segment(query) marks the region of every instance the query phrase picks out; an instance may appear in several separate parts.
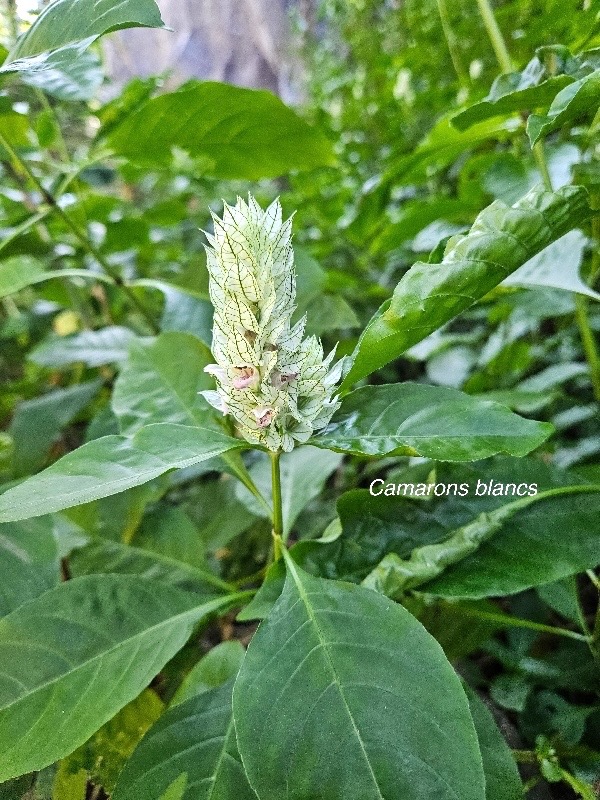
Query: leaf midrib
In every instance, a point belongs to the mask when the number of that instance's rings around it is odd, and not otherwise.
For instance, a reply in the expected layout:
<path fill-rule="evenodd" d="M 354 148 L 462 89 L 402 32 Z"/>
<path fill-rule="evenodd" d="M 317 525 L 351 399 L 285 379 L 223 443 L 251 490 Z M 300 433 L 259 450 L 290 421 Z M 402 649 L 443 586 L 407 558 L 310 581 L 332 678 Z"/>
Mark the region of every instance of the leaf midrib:
<path fill-rule="evenodd" d="M 0 715 L 19 703 L 37 693 L 73 675 L 88 666 L 120 649 L 134 643 L 140 638 L 160 630 L 165 626 L 173 624 L 204 607 L 205 609 L 202 616 L 216 610 L 222 605 L 232 601 L 233 597 L 223 597 L 195 606 L 185 611 L 170 617 L 126 639 L 121 640 L 111 647 L 78 664 L 70 671 L 59 675 L 54 678 L 36 686 L 20 696 L 10 703 L 0 708 Z M 5 643 L 10 643 L 10 640 L 0 640 L 0 646 Z M 17 641 L 12 644 L 19 644 Z"/>
<path fill-rule="evenodd" d="M 353 728 L 374 786 L 380 800 L 385 800 L 382 794 L 375 774 L 372 767 L 361 735 L 344 694 L 343 689 L 328 648 L 327 642 L 322 633 L 307 594 L 303 586 L 293 561 L 291 558 L 286 558 L 286 562 L 287 568 L 293 579 L 308 616 L 315 629 L 322 649 L 329 665 L 333 680 L 333 684 L 337 687 L 339 695 Z"/>

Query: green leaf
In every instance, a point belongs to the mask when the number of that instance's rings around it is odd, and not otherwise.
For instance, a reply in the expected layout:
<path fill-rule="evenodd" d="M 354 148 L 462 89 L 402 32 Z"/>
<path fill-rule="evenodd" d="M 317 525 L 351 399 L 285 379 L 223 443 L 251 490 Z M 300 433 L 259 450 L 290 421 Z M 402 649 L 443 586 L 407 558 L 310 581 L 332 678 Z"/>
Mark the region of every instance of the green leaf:
<path fill-rule="evenodd" d="M 282 453 L 280 460 L 280 470 L 282 493 L 283 533 L 287 537 L 300 513 L 312 499 L 318 495 L 327 479 L 340 465 L 342 457 L 334 453 L 323 451 L 310 446 L 301 446 L 288 453 Z M 250 474 L 256 486 L 267 501 L 271 503 L 271 468 L 269 458 L 265 457 L 251 467 Z M 236 488 L 237 495 L 252 513 L 258 516 L 265 516 L 265 509 L 247 489 L 240 484 Z"/>
<path fill-rule="evenodd" d="M 36 259 L 30 256 L 24 255 L 20 256 L 15 256 L 0 263 L 0 298 L 14 293 L 27 286 L 40 280 L 44 280 L 47 276 L 44 265 Z"/>
<path fill-rule="evenodd" d="M 112 800 L 158 800 L 180 775 L 187 775 L 186 787 L 180 800 L 228 800 L 234 797 L 238 800 L 256 800 L 256 796 L 248 783 L 238 751 L 232 715 L 231 702 L 233 680 L 218 688 L 209 690 L 170 708 L 146 735 L 121 773 Z"/>
<path fill-rule="evenodd" d="M 109 137 L 109 144 L 117 154 L 147 166 L 164 166 L 170 162 L 173 147 L 183 149 L 193 157 L 202 157 L 203 173 L 221 178 L 251 179 L 279 176 L 292 170 L 305 170 L 334 163 L 332 150 L 328 141 L 268 91 L 240 88 L 220 83 L 191 81 L 175 92 L 152 99 L 126 119 Z"/>
<path fill-rule="evenodd" d="M 597 112 L 600 101 L 600 69 L 567 86 L 556 95 L 546 115 L 530 115 L 527 122 L 527 132 L 532 147 L 542 138 L 565 125 L 584 119 L 592 119 Z"/>
<path fill-rule="evenodd" d="M 213 388 L 214 380 L 204 372 L 204 367 L 213 361 L 209 348 L 192 335 L 178 332 L 161 333 L 156 339 L 149 341 L 132 340 L 127 358 L 123 364 L 113 392 L 112 407 L 119 421 L 122 434 L 132 434 L 143 426 L 156 422 L 217 427 L 212 409 L 199 394 L 201 390 Z"/>
<path fill-rule="evenodd" d="M 486 788 L 485 796 L 487 800 L 522 800 L 524 787 L 520 778 L 516 762 L 506 741 L 500 732 L 492 715 L 474 690 L 464 685 L 473 721 L 477 734 L 482 757 L 485 776 Z"/>
<path fill-rule="evenodd" d="M 600 293 L 593 291 L 581 278 L 579 272 L 587 239 L 580 230 L 572 230 L 543 250 L 509 276 L 501 285 L 508 286 L 547 286 L 585 295 L 596 300 L 600 300 Z"/>
<path fill-rule="evenodd" d="M 164 28 L 159 9 L 153 0 L 124 0 L 116 4 L 111 0 L 55 0 L 42 10 L 32 26 L 19 39 L 9 54 L 5 63 L 5 67 L 15 60 L 33 56 L 63 47 L 65 45 L 90 39 L 90 43 L 100 36 L 108 32 L 123 28 L 138 27 Z"/>
<path fill-rule="evenodd" d="M 27 601 L 31 600 L 59 583 L 60 574 L 57 545 L 53 534 L 52 525 L 48 518 L 44 518 L 25 522 L 4 524 L 0 526 L 0 617 L 9 613 Z"/>
<path fill-rule="evenodd" d="M 222 642 L 213 648 L 193 667 L 177 690 L 171 701 L 171 705 L 176 705 L 188 700 L 202 693 L 210 691 L 221 686 L 231 679 L 236 677 L 244 658 L 245 652 L 244 648 L 240 642 L 236 640 Z"/>
<path fill-rule="evenodd" d="M 406 610 L 363 588 L 312 577 L 287 560 L 288 575 L 282 596 L 253 638 L 235 684 L 233 705 L 238 744 L 249 780 L 261 800 L 280 800 L 283 786 L 290 800 L 323 797 L 333 800 L 419 800 L 426 796 L 441 800 L 483 800 L 485 793 L 481 758 L 465 695 L 458 679 L 437 643 Z"/>
<path fill-rule="evenodd" d="M 418 455 L 444 461 L 461 461 L 476 460 L 498 453 L 525 455 L 546 440 L 553 430 L 551 425 L 524 419 L 515 415 L 503 406 L 464 394 L 454 389 L 409 383 L 362 387 L 349 394 L 342 400 L 342 405 L 325 431 L 312 438 L 310 442 L 316 446 L 359 455 L 380 456 L 395 454 Z"/>
<path fill-rule="evenodd" d="M 112 435 L 93 440 L 65 456 L 42 472 L 0 496 L 0 522 L 27 518 L 57 511 L 112 495 L 145 483 L 169 470 L 194 465 L 244 445 L 241 441 L 206 428 L 165 424 L 150 425 L 139 430 L 133 438 Z"/>
<path fill-rule="evenodd" d="M 21 607 L 0 621 L 0 780 L 6 780 L 29 771 L 38 770 L 71 753 L 125 705 L 140 693 L 163 666 L 185 643 L 199 620 L 231 602 L 228 597 L 200 603 L 199 598 L 163 585 L 127 576 L 103 575 L 70 580 Z"/>
<path fill-rule="evenodd" d="M 90 40 L 74 44 L 70 44 L 48 53 L 14 61 L 6 71 L 18 73 L 23 82 L 47 93 L 60 100 L 69 101 L 85 101 L 92 98 L 103 81 L 104 74 L 100 60 L 96 54 L 87 50 Z"/>
<path fill-rule="evenodd" d="M 424 585 L 422 590 L 445 597 L 477 598 L 513 594 L 535 586 L 552 582 L 597 566 L 600 562 L 600 550 L 598 543 L 597 523 L 600 513 L 600 487 L 591 486 L 589 494 L 570 494 L 544 499 L 523 510 L 504 523 L 501 530 L 475 552 L 452 566 L 437 579 Z"/>
<path fill-rule="evenodd" d="M 590 212 L 585 189 L 568 185 L 553 193 L 538 187 L 533 189 L 510 208 L 498 200 L 480 213 L 468 234 L 449 239 L 441 264 L 417 262 L 403 277 L 396 288 L 392 299 L 383 304 L 363 332 L 354 354 L 354 362 L 341 387 L 347 390 L 355 382 L 392 360 L 477 301 L 519 267 L 588 216 Z"/>
<path fill-rule="evenodd" d="M 87 406 L 98 392 L 103 384 L 99 381 L 90 381 L 46 394 L 21 403 L 17 407 L 8 430 L 15 444 L 15 453 L 13 459 L 13 467 L 15 475 L 20 476 L 37 470 L 44 464 L 50 449 L 62 429 L 81 411 Z"/>
<path fill-rule="evenodd" d="M 95 367 L 122 361 L 127 357 L 128 348 L 131 342 L 136 338 L 134 333 L 129 329 L 121 326 L 111 326 L 95 331 L 85 331 L 66 337 L 51 337 L 36 347 L 28 354 L 28 358 L 38 365 L 53 368 L 58 368 L 79 362 L 83 363 L 90 367 Z"/>

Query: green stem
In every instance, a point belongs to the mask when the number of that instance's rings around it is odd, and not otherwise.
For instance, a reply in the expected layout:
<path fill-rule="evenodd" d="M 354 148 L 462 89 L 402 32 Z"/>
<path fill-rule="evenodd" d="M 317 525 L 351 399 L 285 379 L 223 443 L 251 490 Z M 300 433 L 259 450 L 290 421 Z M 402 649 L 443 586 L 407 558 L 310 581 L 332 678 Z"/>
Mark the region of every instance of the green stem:
<path fill-rule="evenodd" d="M 280 461 L 280 451 L 275 452 L 270 452 L 273 508 L 272 519 L 272 532 L 274 540 L 274 560 L 277 561 L 281 556 L 281 545 L 284 540 L 283 535 L 282 499 L 281 492 Z"/>
<path fill-rule="evenodd" d="M 19 20 L 16 0 L 6 0 L 7 17 L 9 28 L 9 32 L 11 39 L 11 43 L 14 43 L 17 39 L 19 35 Z"/>
<path fill-rule="evenodd" d="M 595 400 L 600 403 L 600 355 L 594 333 L 591 327 L 588 310 L 588 299 L 585 295 L 576 294 L 575 299 L 576 310 L 575 317 L 580 333 L 583 348 L 588 365 Z"/>
<path fill-rule="evenodd" d="M 481 16 L 496 56 L 499 66 L 504 73 L 508 73 L 513 70 L 513 66 L 504 38 L 495 18 L 493 10 L 490 4 L 489 0 L 477 0 Z"/>
<path fill-rule="evenodd" d="M 112 279 L 117 287 L 121 289 L 146 320 L 153 333 L 158 333 L 159 329 L 148 309 L 139 299 L 134 292 L 123 280 L 119 274 L 96 248 L 87 236 L 62 208 L 53 194 L 45 188 L 24 159 L 23 160 L 1 133 L 0 135 L 0 143 L 10 156 L 17 167 L 24 171 L 44 199 L 61 218 L 82 245 Z"/>
<path fill-rule="evenodd" d="M 553 191 L 552 183 L 543 147 L 543 141 L 539 140 L 534 146 L 532 150 L 534 157 L 541 174 L 546 189 L 551 192 Z"/>
<path fill-rule="evenodd" d="M 469 76 L 462 62 L 458 41 L 453 31 L 447 5 L 445 0 L 437 0 L 437 4 L 442 27 L 454 69 L 457 75 L 461 87 L 468 90 L 470 85 Z"/>
<path fill-rule="evenodd" d="M 590 638 L 578 632 L 534 622 L 529 620 L 511 616 L 507 614 L 490 612 L 469 608 L 462 608 L 461 611 L 464 615 L 490 622 L 495 622 L 501 625 L 506 626 L 525 628 L 543 633 L 560 636 L 584 642 L 589 642 Z"/>

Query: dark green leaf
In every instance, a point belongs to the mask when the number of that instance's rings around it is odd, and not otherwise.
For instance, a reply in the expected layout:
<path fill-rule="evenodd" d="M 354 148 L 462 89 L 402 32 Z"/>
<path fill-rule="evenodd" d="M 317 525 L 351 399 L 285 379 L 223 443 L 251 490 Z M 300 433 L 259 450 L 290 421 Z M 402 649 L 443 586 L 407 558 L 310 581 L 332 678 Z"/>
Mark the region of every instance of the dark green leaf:
<path fill-rule="evenodd" d="M 482 800 L 485 796 L 481 758 L 466 699 L 457 678 L 438 645 L 405 609 L 361 588 L 312 577 L 288 561 L 288 576 L 282 596 L 254 636 L 235 684 L 233 705 L 238 744 L 250 782 L 261 800 L 280 800 L 283 786 L 290 800 L 325 797 L 329 800 L 420 800 L 431 795 L 438 800 Z M 432 681 L 438 689 L 431 693 Z"/>
<path fill-rule="evenodd" d="M 567 124 L 583 119 L 592 119 L 597 112 L 600 101 L 600 69 L 567 86 L 557 94 L 546 115 L 532 115 L 528 118 L 527 131 L 532 147 L 543 137 Z"/>
<path fill-rule="evenodd" d="M 342 384 L 344 389 L 395 358 L 481 298 L 510 274 L 589 215 L 586 191 L 580 187 L 567 186 L 554 193 L 536 187 L 510 208 L 498 200 L 480 213 L 467 236 L 453 238 L 447 244 L 443 260 L 439 264 L 417 263 L 404 276 L 396 287 L 392 300 L 384 303 L 365 329 L 356 348 L 352 367 Z"/>
<path fill-rule="evenodd" d="M 173 146 L 184 150 L 194 157 L 202 157 L 203 173 L 223 178 L 241 178 L 253 180 L 264 177 L 276 177 L 292 170 L 308 169 L 329 164 L 333 161 L 331 146 L 325 138 L 269 92 L 241 88 L 214 82 L 189 82 L 178 91 L 152 99 L 126 119 L 110 136 L 109 141 L 117 154 L 146 165 L 163 166 L 169 163 Z"/>
<path fill-rule="evenodd" d="M 219 687 L 231 679 L 236 677 L 244 658 L 245 652 L 244 648 L 240 642 L 236 640 L 222 642 L 210 650 L 192 669 L 185 678 L 173 697 L 171 704 L 175 705 L 188 700 L 197 695 Z"/>
<path fill-rule="evenodd" d="M 474 690 L 465 685 L 465 689 L 471 713 L 477 734 L 482 757 L 486 784 L 485 800 L 523 800 L 523 787 L 516 764 L 509 747 L 499 730 L 492 715 Z"/>
<path fill-rule="evenodd" d="M 168 660 L 185 644 L 194 626 L 199 620 L 230 602 L 227 598 L 201 603 L 197 597 L 160 584 L 129 576 L 101 575 L 69 581 L 21 607 L 0 621 L 0 781 L 31 771 L 40 769 L 73 751 L 127 703 L 137 696 Z"/>
<path fill-rule="evenodd" d="M 181 800 L 256 800 L 256 796 L 248 783 L 237 748 L 231 708 L 232 680 L 221 687 L 207 691 L 169 709 L 146 735 L 121 773 L 112 800 L 161 800 L 164 794 L 182 775 L 187 776 L 184 792 L 175 796 Z"/>
<path fill-rule="evenodd" d="M 394 454 L 419 455 L 438 460 L 455 461 L 477 460 L 498 453 L 525 455 L 546 440 L 552 431 L 552 426 L 520 418 L 503 406 L 467 395 L 449 388 L 406 383 L 362 387 L 344 398 L 342 405 L 325 431 L 312 438 L 311 442 L 319 447 L 360 455 L 379 456 Z"/>

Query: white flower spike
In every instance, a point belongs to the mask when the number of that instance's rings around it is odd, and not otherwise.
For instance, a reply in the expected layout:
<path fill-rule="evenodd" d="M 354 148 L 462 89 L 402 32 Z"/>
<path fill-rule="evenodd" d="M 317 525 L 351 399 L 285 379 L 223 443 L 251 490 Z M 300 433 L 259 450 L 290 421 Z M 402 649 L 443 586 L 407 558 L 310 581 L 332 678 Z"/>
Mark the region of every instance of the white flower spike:
<path fill-rule="evenodd" d="M 212 349 L 216 362 L 205 370 L 216 378 L 217 390 L 202 393 L 211 405 L 234 418 L 239 431 L 247 441 L 264 446 L 273 451 L 291 451 L 296 442 L 306 442 L 314 432 L 325 426 L 340 403 L 332 392 L 342 373 L 343 359 L 331 367 L 334 351 L 324 358 L 321 342 L 313 336 L 303 340 L 305 317 L 291 327 L 291 318 L 295 308 L 296 280 L 291 242 L 291 218 L 283 222 L 280 203 L 277 199 L 264 212 L 253 197 L 249 195 L 248 204 L 239 197 L 235 206 L 225 205 L 222 219 L 213 214 L 214 234 L 207 237 L 211 246 L 206 249 L 214 316 Z"/>

